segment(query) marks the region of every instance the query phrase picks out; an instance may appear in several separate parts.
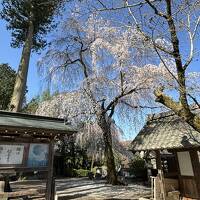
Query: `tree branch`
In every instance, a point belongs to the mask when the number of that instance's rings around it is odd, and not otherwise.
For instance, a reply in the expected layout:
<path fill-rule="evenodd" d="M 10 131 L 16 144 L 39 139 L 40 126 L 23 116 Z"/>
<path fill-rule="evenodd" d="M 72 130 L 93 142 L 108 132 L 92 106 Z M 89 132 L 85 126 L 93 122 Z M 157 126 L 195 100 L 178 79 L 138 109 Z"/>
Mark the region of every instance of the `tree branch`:
<path fill-rule="evenodd" d="M 113 105 L 116 106 L 120 99 L 131 94 L 135 92 L 137 93 L 137 91 L 147 89 L 149 88 L 138 88 L 136 85 L 136 87 L 132 89 L 125 93 L 126 92 L 119 94 L 121 95 L 116 96 L 108 105 L 105 110 L 107 111 L 110 110 Z"/>
<path fill-rule="evenodd" d="M 104 7 L 101 9 L 97 9 L 97 11 L 113 11 L 125 9 L 130 8 L 141 6 L 147 3 L 146 2 L 146 1 L 133 4 L 127 6 L 127 5 L 116 7 L 109 7 L 111 8 L 106 7 L 106 6 L 102 1 L 98 0 L 98 2 Z M 154 2 L 158 1 L 156 0 L 152 1 Z"/>
<path fill-rule="evenodd" d="M 165 18 L 166 19 L 167 19 L 167 15 L 166 15 L 158 10 L 154 5 L 152 2 L 153 1 L 147 0 L 145 0 L 152 9 L 154 10 L 155 14 Z"/>
<path fill-rule="evenodd" d="M 156 102 L 162 103 L 164 105 L 172 110 L 176 113 L 178 114 L 181 111 L 182 107 L 180 104 L 180 103 L 174 101 L 174 100 L 163 93 L 164 89 L 162 86 L 158 88 L 154 91 L 154 95 L 156 96 Z"/>
<path fill-rule="evenodd" d="M 183 67 L 185 71 L 186 69 L 192 61 L 193 60 L 194 52 L 194 40 L 197 30 L 198 27 L 200 23 L 200 18 L 199 16 L 195 25 L 195 27 L 193 33 L 191 31 L 190 21 L 190 17 L 188 13 L 188 20 L 187 18 L 188 22 L 188 31 L 190 42 L 190 54 L 186 62 Z"/>
<path fill-rule="evenodd" d="M 115 108 L 115 107 L 114 103 L 112 107 L 111 106 L 111 111 L 109 115 L 110 118 L 113 116 Z"/>
<path fill-rule="evenodd" d="M 164 60 L 157 49 L 157 45 L 156 47 L 155 42 L 153 42 L 154 48 L 159 58 L 163 64 L 166 69 L 169 73 L 177 82 L 179 85 L 179 81 L 176 77 L 169 69 Z"/>
<path fill-rule="evenodd" d="M 198 107 L 199 109 L 200 107 L 200 105 L 196 98 L 192 96 L 192 95 L 188 93 L 188 95 L 194 102 Z"/>
<path fill-rule="evenodd" d="M 146 109 L 157 109 L 162 107 L 159 106 L 143 106 L 139 105 L 137 106 L 131 105 L 131 104 L 127 102 L 122 100 L 122 101 L 119 102 L 122 103 L 134 109 L 139 109 L 137 108 Z"/>
<path fill-rule="evenodd" d="M 121 88 L 121 94 L 125 93 L 124 92 L 124 78 L 125 74 L 121 71 L 120 70 L 120 74 Z"/>
<path fill-rule="evenodd" d="M 136 25 L 138 31 L 144 36 L 146 41 L 150 41 L 149 42 L 154 44 L 158 49 L 168 54 L 173 56 L 173 51 L 167 50 L 167 49 L 163 47 L 158 44 L 156 44 L 154 40 L 151 37 L 144 33 L 140 27 L 139 23 L 137 22 L 136 18 L 133 13 L 129 7 L 128 0 L 125 1 L 126 5 L 127 8 L 129 13 L 133 19 Z"/>

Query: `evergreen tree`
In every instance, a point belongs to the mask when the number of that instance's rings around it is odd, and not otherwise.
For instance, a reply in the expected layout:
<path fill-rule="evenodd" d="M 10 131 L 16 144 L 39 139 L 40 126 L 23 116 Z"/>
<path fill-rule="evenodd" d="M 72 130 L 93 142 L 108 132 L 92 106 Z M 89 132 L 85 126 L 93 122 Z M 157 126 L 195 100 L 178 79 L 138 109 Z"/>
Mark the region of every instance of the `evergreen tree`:
<path fill-rule="evenodd" d="M 40 101 L 40 97 L 38 96 L 36 97 L 31 99 L 29 103 L 28 102 L 22 110 L 22 112 L 30 114 L 35 114 L 37 109 L 38 109 L 38 108 Z"/>
<path fill-rule="evenodd" d="M 38 51 L 46 46 L 46 41 L 44 37 L 51 29 L 55 27 L 54 17 L 55 11 L 61 7 L 63 0 L 2 0 L 2 6 L 1 17 L 8 22 L 7 29 L 12 30 L 12 37 L 11 46 L 16 48 L 23 47 L 23 49 L 19 66 L 10 105 L 10 110 L 15 111 L 20 111 L 22 107 L 24 95 L 26 89 L 26 85 L 30 55 L 32 50 Z"/>
<path fill-rule="evenodd" d="M 44 91 L 43 92 L 40 97 L 41 102 L 49 100 L 51 100 L 52 96 L 49 89 L 48 89 Z"/>
<path fill-rule="evenodd" d="M 11 97 L 13 92 L 16 75 L 16 72 L 7 64 L 0 64 L 0 109 L 3 110 L 7 110 L 10 102 Z"/>
<path fill-rule="evenodd" d="M 43 102 L 43 101 L 47 101 L 52 99 L 52 97 L 58 95 L 59 93 L 59 91 L 56 91 L 52 94 L 51 94 L 49 89 L 48 89 L 44 91 L 43 92 L 42 94 L 32 98 L 30 101 L 31 102 L 25 103 L 25 105 L 22 110 L 22 112 L 30 114 L 35 114 L 39 106 L 39 104 Z"/>

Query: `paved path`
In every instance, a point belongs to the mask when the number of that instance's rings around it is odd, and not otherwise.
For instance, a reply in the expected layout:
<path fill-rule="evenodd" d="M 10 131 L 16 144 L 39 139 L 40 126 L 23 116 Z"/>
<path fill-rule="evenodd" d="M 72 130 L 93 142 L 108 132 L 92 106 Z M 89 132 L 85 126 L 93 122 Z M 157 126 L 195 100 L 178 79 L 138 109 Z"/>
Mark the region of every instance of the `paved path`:
<path fill-rule="evenodd" d="M 106 184 L 105 181 L 99 180 L 92 181 L 87 178 L 69 178 L 67 179 L 62 179 L 56 180 L 56 188 L 57 192 L 56 193 L 58 197 L 58 200 L 109 200 L 113 199 L 115 200 L 119 199 L 128 200 L 135 200 L 139 199 L 139 197 L 149 196 L 150 194 L 150 188 L 143 186 L 139 184 L 130 184 L 127 186 L 114 186 Z M 44 182 L 38 181 L 25 181 L 23 182 L 15 182 L 12 186 L 16 189 L 21 188 L 19 189 L 36 188 L 45 188 L 45 186 Z"/>

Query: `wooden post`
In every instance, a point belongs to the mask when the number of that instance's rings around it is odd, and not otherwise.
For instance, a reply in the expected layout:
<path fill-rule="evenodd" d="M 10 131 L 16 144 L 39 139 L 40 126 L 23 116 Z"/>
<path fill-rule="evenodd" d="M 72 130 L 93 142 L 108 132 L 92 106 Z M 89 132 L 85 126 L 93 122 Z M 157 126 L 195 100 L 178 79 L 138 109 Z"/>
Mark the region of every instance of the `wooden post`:
<path fill-rule="evenodd" d="M 156 150 L 155 153 L 156 151 L 156 168 L 159 170 L 163 169 L 162 168 L 161 159 L 160 150 Z"/>
<path fill-rule="evenodd" d="M 54 200 L 54 195 L 55 185 L 53 183 L 54 179 L 53 174 L 53 167 L 54 151 L 54 144 L 52 140 L 49 145 L 49 152 L 48 159 L 49 157 L 48 166 L 48 173 L 47 177 L 46 190 L 46 200 Z"/>
<path fill-rule="evenodd" d="M 151 176 L 151 198 L 154 199 L 154 186 L 155 188 L 154 184 L 154 179 L 156 178 Z"/>
<path fill-rule="evenodd" d="M 167 197 L 166 191 L 165 182 L 163 172 L 162 170 L 158 170 L 159 179 L 160 181 L 161 191 L 162 199 L 165 200 L 166 200 L 166 195 Z"/>
<path fill-rule="evenodd" d="M 191 150 L 190 153 L 191 160 L 193 168 L 194 176 L 194 177 L 196 184 L 198 195 L 198 199 L 200 199 L 200 166 L 199 159 L 198 155 L 197 150 Z"/>
<path fill-rule="evenodd" d="M 156 150 L 155 153 L 156 151 L 156 166 L 158 170 L 158 175 L 160 183 L 161 191 L 162 199 L 165 200 L 166 200 L 166 195 L 165 184 L 163 172 L 162 167 L 161 159 L 160 150 Z"/>
<path fill-rule="evenodd" d="M 177 168 L 178 176 L 179 190 L 181 194 L 185 193 L 182 191 L 184 190 L 183 181 L 181 177 L 181 174 L 179 164 L 178 158 L 177 151 L 172 152 L 174 153 L 176 164 Z"/>

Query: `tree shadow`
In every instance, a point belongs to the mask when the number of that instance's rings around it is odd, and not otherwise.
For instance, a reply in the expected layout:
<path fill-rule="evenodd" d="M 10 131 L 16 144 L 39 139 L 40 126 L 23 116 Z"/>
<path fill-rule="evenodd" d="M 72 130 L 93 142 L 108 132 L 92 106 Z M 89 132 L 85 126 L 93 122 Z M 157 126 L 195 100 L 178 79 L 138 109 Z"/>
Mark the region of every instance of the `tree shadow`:
<path fill-rule="evenodd" d="M 82 194 L 77 194 L 62 196 L 58 196 L 58 200 L 63 200 L 76 199 L 82 198 L 87 196 L 92 193 L 90 192 Z"/>

